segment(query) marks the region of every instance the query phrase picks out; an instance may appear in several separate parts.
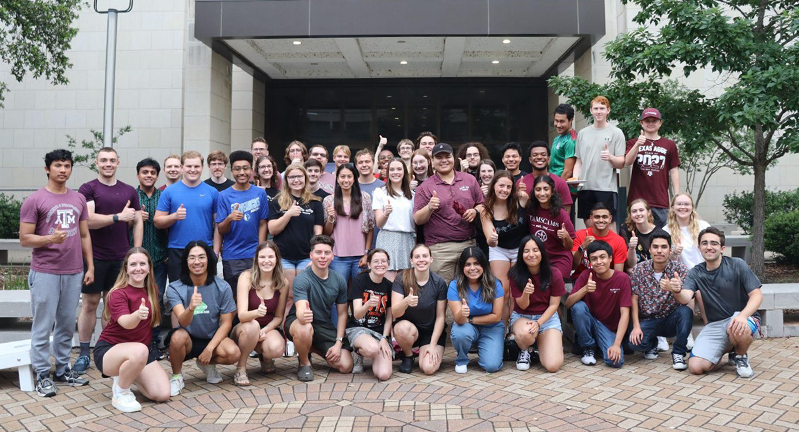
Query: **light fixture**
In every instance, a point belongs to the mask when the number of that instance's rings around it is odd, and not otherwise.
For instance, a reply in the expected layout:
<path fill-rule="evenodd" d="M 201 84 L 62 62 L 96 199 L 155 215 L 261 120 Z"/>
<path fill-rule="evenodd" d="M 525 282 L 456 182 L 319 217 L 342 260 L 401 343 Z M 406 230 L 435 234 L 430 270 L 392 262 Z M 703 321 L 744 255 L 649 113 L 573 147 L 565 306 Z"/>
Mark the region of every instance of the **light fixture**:
<path fill-rule="evenodd" d="M 499 64 L 499 60 L 494 60 L 493 59 L 492 64 Z"/>
<path fill-rule="evenodd" d="M 395 120 L 399 120 L 399 118 L 397 117 L 395 117 Z"/>
<path fill-rule="evenodd" d="M 404 60 L 399 63 L 402 65 L 407 65 L 408 63 L 408 62 Z"/>
<path fill-rule="evenodd" d="M 390 98 L 392 97 L 392 95 L 388 95 L 385 97 Z"/>
<path fill-rule="evenodd" d="M 296 45 L 301 45 L 302 43 L 302 41 L 298 40 L 293 41 L 293 44 Z"/>
<path fill-rule="evenodd" d="M 509 44 L 511 41 L 509 39 L 505 39 L 501 42 L 504 44 Z"/>
<path fill-rule="evenodd" d="M 391 110 L 396 110 L 396 107 L 391 107 Z"/>
<path fill-rule="evenodd" d="M 423 98 L 427 98 L 428 96 L 427 95 L 423 95 Z"/>

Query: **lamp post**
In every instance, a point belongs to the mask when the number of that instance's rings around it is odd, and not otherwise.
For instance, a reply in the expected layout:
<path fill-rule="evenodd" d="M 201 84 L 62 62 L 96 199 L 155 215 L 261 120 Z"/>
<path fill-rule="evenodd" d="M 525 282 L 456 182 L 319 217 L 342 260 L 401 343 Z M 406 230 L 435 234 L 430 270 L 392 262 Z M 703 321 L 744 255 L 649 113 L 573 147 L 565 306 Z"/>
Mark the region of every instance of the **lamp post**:
<path fill-rule="evenodd" d="M 119 13 L 126 13 L 131 11 L 133 6 L 133 0 L 128 0 L 128 7 L 124 10 L 119 10 L 111 8 L 104 10 L 98 10 L 98 0 L 94 0 L 94 8 L 95 12 L 108 15 L 107 30 L 106 58 L 105 73 L 104 107 L 103 128 L 103 142 L 105 147 L 113 147 L 113 141 L 114 96 L 115 88 L 116 45 L 117 38 L 117 18 Z"/>

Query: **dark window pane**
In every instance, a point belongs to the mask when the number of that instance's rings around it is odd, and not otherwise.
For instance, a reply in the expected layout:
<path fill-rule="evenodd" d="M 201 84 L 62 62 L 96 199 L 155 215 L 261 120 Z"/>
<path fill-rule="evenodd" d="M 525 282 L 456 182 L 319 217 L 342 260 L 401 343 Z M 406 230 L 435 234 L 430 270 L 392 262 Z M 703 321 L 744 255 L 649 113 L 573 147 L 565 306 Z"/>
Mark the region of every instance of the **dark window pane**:
<path fill-rule="evenodd" d="M 506 131 L 507 121 L 507 87 L 480 87 L 472 90 L 472 127 L 471 140 L 481 142 L 487 145 L 492 145 L 507 142 L 507 135 Z"/>
<path fill-rule="evenodd" d="M 440 99 L 441 110 L 440 119 L 440 141 L 452 144 L 458 144 L 469 140 L 469 133 L 468 116 L 469 112 L 468 103 L 468 87 L 445 87 L 441 88 Z"/>
<path fill-rule="evenodd" d="M 371 142 L 372 110 L 369 108 L 346 108 L 344 111 L 344 141 L 350 145 L 365 144 Z"/>
<path fill-rule="evenodd" d="M 340 140 L 341 120 L 341 109 L 309 108 L 306 114 L 306 128 L 305 139 L 310 145 L 318 143 L 323 144 L 334 144 Z"/>
<path fill-rule="evenodd" d="M 433 87 L 418 87 L 412 86 L 408 88 L 408 102 L 407 106 L 408 124 L 408 138 L 415 141 L 416 137 L 423 131 L 431 131 L 437 135 L 438 123 L 437 117 L 438 113 L 436 104 L 437 102 L 437 89 Z"/>

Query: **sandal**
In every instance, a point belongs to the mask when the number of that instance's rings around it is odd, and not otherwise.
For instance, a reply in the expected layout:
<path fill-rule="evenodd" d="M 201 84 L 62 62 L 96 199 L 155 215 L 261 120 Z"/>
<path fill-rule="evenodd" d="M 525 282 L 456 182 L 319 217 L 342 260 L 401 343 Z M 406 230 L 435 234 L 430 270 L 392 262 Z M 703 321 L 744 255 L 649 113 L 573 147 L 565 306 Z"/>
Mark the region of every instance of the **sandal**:
<path fill-rule="evenodd" d="M 300 365 L 297 372 L 298 376 L 298 380 L 304 382 L 313 381 L 314 378 L 312 366 L 310 365 Z"/>
<path fill-rule="evenodd" d="M 249 386 L 250 384 L 246 371 L 236 371 L 233 378 L 234 382 L 235 385 L 240 386 Z"/>
<path fill-rule="evenodd" d="M 268 361 L 264 360 L 261 356 L 261 358 L 259 358 L 261 367 L 261 373 L 266 374 L 274 373 L 276 370 L 274 359 L 269 359 Z"/>

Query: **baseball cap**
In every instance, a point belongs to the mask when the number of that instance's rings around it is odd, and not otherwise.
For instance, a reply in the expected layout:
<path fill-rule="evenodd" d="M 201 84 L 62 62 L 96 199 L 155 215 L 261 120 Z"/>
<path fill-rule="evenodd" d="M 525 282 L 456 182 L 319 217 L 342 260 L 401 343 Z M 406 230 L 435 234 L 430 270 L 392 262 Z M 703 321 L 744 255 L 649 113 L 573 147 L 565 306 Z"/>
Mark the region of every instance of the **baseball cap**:
<path fill-rule="evenodd" d="M 641 120 L 643 120 L 647 118 L 651 118 L 662 119 L 660 112 L 657 109 L 653 108 L 647 108 L 642 112 L 641 116 Z"/>
<path fill-rule="evenodd" d="M 440 144 L 436 144 L 432 151 L 432 155 L 435 156 L 436 154 L 444 152 L 452 154 L 453 153 L 453 149 L 452 148 L 449 144 L 443 143 L 438 143 Z"/>

